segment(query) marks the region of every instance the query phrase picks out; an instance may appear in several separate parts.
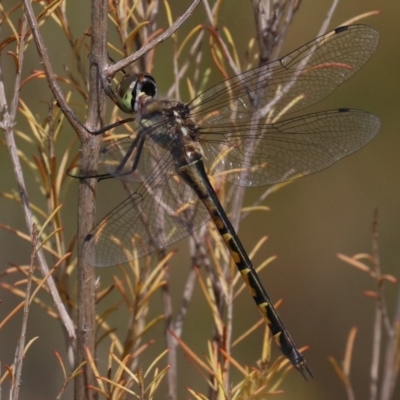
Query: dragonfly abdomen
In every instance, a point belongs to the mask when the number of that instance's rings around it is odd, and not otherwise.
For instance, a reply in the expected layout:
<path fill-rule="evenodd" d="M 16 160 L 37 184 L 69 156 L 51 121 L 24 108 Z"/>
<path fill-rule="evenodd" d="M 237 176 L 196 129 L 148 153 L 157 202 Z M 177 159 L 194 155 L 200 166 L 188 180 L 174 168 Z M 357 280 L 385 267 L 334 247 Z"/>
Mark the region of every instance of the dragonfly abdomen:
<path fill-rule="evenodd" d="M 197 155 L 193 162 L 183 166 L 178 169 L 179 174 L 194 191 L 205 206 L 223 239 L 239 271 L 260 311 L 273 335 L 275 341 L 283 353 L 307 381 L 307 374 L 312 377 L 312 373 L 302 355 L 298 350 L 288 331 L 281 320 L 259 278 L 257 273 L 240 240 L 228 218 L 207 176 L 201 156 Z"/>

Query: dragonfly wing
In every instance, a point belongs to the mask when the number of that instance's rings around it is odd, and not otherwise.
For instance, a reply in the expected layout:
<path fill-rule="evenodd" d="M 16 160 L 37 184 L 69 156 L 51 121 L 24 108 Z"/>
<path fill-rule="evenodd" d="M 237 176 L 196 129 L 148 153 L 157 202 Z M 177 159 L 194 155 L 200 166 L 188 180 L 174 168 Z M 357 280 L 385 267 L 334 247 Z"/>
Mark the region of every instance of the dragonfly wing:
<path fill-rule="evenodd" d="M 138 258 L 178 241 L 189 234 L 207 221 L 209 216 L 205 208 L 193 191 L 178 175 L 171 173 L 170 167 L 173 162 L 171 154 L 166 151 L 162 160 L 159 161 L 153 169 L 151 175 L 125 200 L 103 218 L 87 237 L 87 242 L 94 242 L 96 253 L 95 266 L 102 266 L 114 265 Z"/>
<path fill-rule="evenodd" d="M 224 175 L 227 180 L 240 186 L 259 186 L 278 183 L 320 171 L 328 167 L 344 157 L 353 153 L 368 143 L 378 132 L 380 125 L 379 119 L 372 114 L 362 111 L 350 109 L 338 109 L 298 117 L 271 124 L 261 124 L 254 126 L 243 124 L 224 131 L 223 127 L 207 128 L 202 145 L 207 159 L 215 159 L 224 165 Z"/>
<path fill-rule="evenodd" d="M 318 102 L 330 94 L 340 85 L 357 72 L 373 54 L 377 46 L 379 38 L 378 32 L 371 27 L 363 25 L 354 25 L 339 28 L 317 38 L 280 59 L 233 77 L 209 89 L 191 101 L 188 105 L 191 111 L 191 115 L 202 125 L 226 124 L 257 118 L 262 119 L 268 116 L 272 118 L 298 111 Z"/>

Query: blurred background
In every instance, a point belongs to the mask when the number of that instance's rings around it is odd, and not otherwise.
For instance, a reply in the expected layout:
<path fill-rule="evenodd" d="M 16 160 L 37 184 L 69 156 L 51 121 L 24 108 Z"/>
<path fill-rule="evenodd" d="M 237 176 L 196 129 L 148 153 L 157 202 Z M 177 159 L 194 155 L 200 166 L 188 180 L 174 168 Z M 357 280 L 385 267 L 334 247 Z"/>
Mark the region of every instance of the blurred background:
<path fill-rule="evenodd" d="M 373 10 L 380 10 L 381 14 L 361 21 L 376 28 L 380 34 L 380 44 L 375 54 L 365 67 L 328 98 L 314 107 L 312 111 L 343 107 L 363 109 L 380 117 L 382 124 L 379 134 L 368 146 L 324 171 L 298 180 L 269 196 L 264 203 L 272 210 L 267 213 L 251 215 L 240 227 L 240 235 L 246 247 L 251 249 L 261 236 L 268 235 L 268 240 L 256 257 L 255 264 L 276 254 L 278 258 L 262 274 L 262 279 L 273 300 L 284 299 L 280 313 L 297 344 L 310 346 L 305 355 L 316 379 L 307 384 L 294 371 L 286 382 L 285 393 L 279 398 L 313 400 L 335 400 L 347 398 L 344 387 L 327 360 L 330 355 L 342 361 L 350 328 L 358 328 L 351 370 L 351 379 L 357 400 L 369 398 L 369 381 L 375 301 L 364 296 L 365 290 L 377 290 L 370 276 L 348 266 L 337 258 L 338 252 L 351 256 L 358 253 L 372 253 L 372 224 L 374 211 L 378 209 L 379 255 L 383 273 L 400 277 L 400 184 L 398 176 L 400 169 L 400 52 L 399 48 L 400 28 L 400 1 L 348 0 L 340 2 L 329 29 L 335 28 L 354 16 Z M 32 308 L 28 329 L 28 338 L 39 337 L 26 358 L 23 371 L 22 399 L 54 399 L 62 383 L 61 371 L 57 369 L 52 351 L 64 352 L 64 337 L 57 322 L 49 319 L 42 310 Z M 331 4 L 328 0 L 304 0 L 290 28 L 281 53 L 283 55 L 316 37 Z M 241 58 L 255 30 L 251 2 L 231 1 L 224 3 L 218 26 L 229 26 Z M 6 230 L 0 229 L 0 271 L 12 264 L 28 264 L 31 246 Z M 167 41 L 157 48 L 153 73 L 157 80 L 161 99 L 171 84 L 174 75 L 169 58 L 172 44 Z M 197 288 L 189 313 L 184 339 L 194 343 L 203 326 L 208 334 L 211 330 L 211 321 L 201 320 L 205 305 L 203 297 Z M 15 317 L 0 333 L 0 360 L 2 368 L 12 363 L 21 320 Z M 184 276 L 182 269 L 189 265 L 188 240 L 171 247 L 180 251 L 171 264 L 172 293 L 178 294 L 175 302 L 179 302 Z M 0 222 L 27 233 L 20 206 L 0 197 Z M 67 11 L 74 22 L 74 34 L 78 37 L 88 28 L 90 2 L 69 2 Z M 7 148 L 3 144 L 0 148 L 0 192 L 17 191 Z M 253 324 L 260 316 L 247 293 L 236 306 L 234 316 L 244 327 Z M 67 235 L 74 235 L 76 228 L 76 182 L 72 182 L 63 212 Z M 46 107 L 51 95 L 45 82 L 37 80 L 24 87 L 24 96 L 36 98 L 38 112 Z M 63 74 L 63 65 L 68 65 L 69 54 L 61 52 L 64 45 L 55 35 L 46 45 L 57 72 Z M 181 398 L 188 398 L 186 386 L 205 392 L 205 383 L 200 381 L 194 368 L 184 366 L 187 376 L 182 377 Z M 0 322 L 19 301 L 0 287 Z M 241 348 L 241 360 L 251 366 L 259 356 L 260 348 L 255 339 L 252 346 Z M 201 4 L 179 32 L 183 37 L 194 25 L 206 21 Z M 385 294 L 391 319 L 397 301 L 398 285 L 385 285 Z M 41 69 L 33 45 L 27 52 L 25 70 L 28 76 L 33 69 Z M 251 204 L 265 189 L 247 189 L 245 204 Z M 187 5 L 170 0 L 173 17 L 180 15 Z M 103 283 L 113 274 L 112 269 L 97 270 Z M 100 216 L 109 209 L 106 196 L 99 200 Z M 29 186 L 31 201 L 35 202 L 36 183 L 31 179 Z M 13 70 L 13 64 L 3 65 L 5 77 Z M 114 322 L 124 327 L 124 317 L 118 316 Z M 13 1 L 3 0 L 4 9 Z M 216 72 L 213 81 L 222 80 Z M 397 398 L 400 398 L 400 388 L 396 387 Z M 43 30 L 53 29 L 48 23 Z"/>

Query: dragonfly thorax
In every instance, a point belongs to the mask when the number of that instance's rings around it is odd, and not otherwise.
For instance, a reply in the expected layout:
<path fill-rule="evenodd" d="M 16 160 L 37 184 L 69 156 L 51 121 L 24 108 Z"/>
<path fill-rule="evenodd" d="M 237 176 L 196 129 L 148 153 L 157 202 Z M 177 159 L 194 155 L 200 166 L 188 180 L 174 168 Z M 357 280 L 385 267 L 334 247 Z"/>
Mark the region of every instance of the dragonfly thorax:
<path fill-rule="evenodd" d="M 169 125 L 172 130 L 177 135 L 182 137 L 182 140 L 185 145 L 185 149 L 191 143 L 194 147 L 198 147 L 196 143 L 200 146 L 199 142 L 199 138 L 200 134 L 198 125 L 190 118 L 190 113 L 189 109 L 187 105 L 181 102 L 177 102 L 174 104 L 169 101 L 169 106 L 165 106 L 164 112 L 168 115 L 170 120 Z"/>
<path fill-rule="evenodd" d="M 146 127 L 146 130 L 153 141 L 173 154 L 177 165 L 185 165 L 190 164 L 193 160 L 204 157 L 204 153 L 199 140 L 200 133 L 198 125 L 190 118 L 190 112 L 187 105 L 179 101 L 161 100 L 159 101 L 151 99 L 143 99 L 144 103 L 141 104 L 138 112 L 141 125 Z"/>

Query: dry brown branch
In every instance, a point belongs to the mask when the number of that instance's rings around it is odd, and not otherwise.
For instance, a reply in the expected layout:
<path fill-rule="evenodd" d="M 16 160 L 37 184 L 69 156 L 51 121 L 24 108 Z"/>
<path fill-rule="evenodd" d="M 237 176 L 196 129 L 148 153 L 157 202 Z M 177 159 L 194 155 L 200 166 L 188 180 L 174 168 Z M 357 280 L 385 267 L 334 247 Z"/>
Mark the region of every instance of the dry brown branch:
<path fill-rule="evenodd" d="M 25 181 L 14 135 L 14 128 L 20 89 L 21 76 L 24 58 L 24 50 L 26 35 L 26 30 L 27 22 L 24 18 L 22 25 L 18 56 L 19 58 L 18 67 L 14 84 L 13 97 L 10 108 L 8 108 L 5 92 L 3 77 L 0 69 L 0 105 L 3 112 L 3 128 L 6 134 L 6 139 L 13 165 L 16 181 L 18 185 L 25 218 L 28 229 L 30 233 L 33 225 L 33 218 L 29 203 L 27 190 L 25 185 Z M 75 334 L 73 324 L 62 302 L 52 277 L 48 281 L 50 291 L 61 318 L 70 338 L 74 338 Z M 39 250 L 38 255 L 38 260 L 43 276 L 47 275 L 49 271 L 43 252 Z"/>

